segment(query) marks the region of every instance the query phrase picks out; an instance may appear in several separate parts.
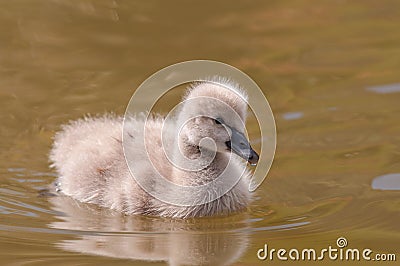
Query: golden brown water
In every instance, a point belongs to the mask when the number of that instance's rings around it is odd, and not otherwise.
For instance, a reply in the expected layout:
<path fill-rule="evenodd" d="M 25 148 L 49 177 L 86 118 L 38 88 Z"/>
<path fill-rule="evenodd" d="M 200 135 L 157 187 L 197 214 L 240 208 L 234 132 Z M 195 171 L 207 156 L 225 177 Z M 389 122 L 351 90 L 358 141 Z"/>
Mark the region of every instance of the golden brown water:
<path fill-rule="evenodd" d="M 397 264 L 400 259 L 400 32 L 400 3 L 396 1 L 197 1 L 0 1 L 0 171 L 0 256 L 2 265 L 155 265 L 205 264 L 264 265 L 272 262 L 257 260 L 257 252 L 265 243 L 274 248 L 309 248 L 322 249 L 335 244 L 338 237 L 345 236 L 351 248 L 371 248 L 375 253 L 397 253 Z M 278 136 L 276 158 L 269 175 L 256 193 L 256 199 L 247 213 L 221 218 L 181 221 L 140 217 L 124 217 L 106 210 L 101 210 L 60 197 L 40 197 L 38 192 L 54 180 L 56 175 L 48 166 L 48 154 L 53 135 L 61 124 L 89 113 L 112 111 L 122 114 L 134 89 L 152 73 L 170 64 L 191 59 L 210 59 L 225 62 L 239 68 L 251 76 L 264 91 L 275 114 Z M 299 264 L 341 264 L 327 259 L 313 263 L 305 262 Z M 255 130 L 255 121 L 249 121 L 250 137 Z"/>

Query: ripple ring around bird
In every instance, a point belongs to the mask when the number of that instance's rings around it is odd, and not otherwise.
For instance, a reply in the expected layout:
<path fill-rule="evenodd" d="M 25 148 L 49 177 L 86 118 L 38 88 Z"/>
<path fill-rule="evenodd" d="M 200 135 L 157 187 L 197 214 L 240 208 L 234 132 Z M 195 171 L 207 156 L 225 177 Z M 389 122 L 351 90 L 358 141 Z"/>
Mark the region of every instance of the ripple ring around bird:
<path fill-rule="evenodd" d="M 249 187 L 249 191 L 255 191 L 261 184 L 266 177 L 271 167 L 274 158 L 276 146 L 276 127 L 274 117 L 269 104 L 264 94 L 257 84 L 247 75 L 238 69 L 227 64 L 215 61 L 205 60 L 194 60 L 179 63 L 163 68 L 146 79 L 135 91 L 129 102 L 125 112 L 123 130 L 125 135 L 127 128 L 128 117 L 139 113 L 143 113 L 147 114 L 147 119 L 157 101 L 170 90 L 180 85 L 195 82 L 208 81 L 213 77 L 217 76 L 227 78 L 235 82 L 245 89 L 248 95 L 248 105 L 254 114 L 259 126 L 260 132 L 261 149 L 259 161 L 254 171 Z M 239 180 L 242 176 L 238 176 L 235 180 L 231 179 L 223 179 L 225 183 L 222 188 L 218 190 L 218 194 L 214 194 L 210 195 L 208 186 L 216 185 L 210 182 L 202 186 L 180 186 L 169 181 L 160 174 L 156 178 L 158 179 L 156 183 L 165 188 L 170 187 L 169 191 L 178 191 L 183 194 L 192 195 L 195 193 L 199 195 L 199 200 L 195 202 L 191 200 L 186 201 L 181 199 L 189 198 L 193 197 L 182 197 L 178 201 L 174 196 L 156 189 L 152 188 L 145 178 L 134 172 L 139 168 L 135 159 L 135 155 L 130 153 L 126 147 L 127 143 L 123 137 L 123 145 L 125 158 L 127 162 L 130 173 L 136 181 L 143 189 L 154 197 L 164 202 L 175 205 L 185 206 L 200 205 L 215 200 L 230 190 Z M 143 148 L 146 149 L 144 142 L 145 138 L 145 130 L 143 130 L 143 136 L 137 136 L 143 140 Z M 150 164 L 152 164 L 150 158 L 147 158 Z"/>

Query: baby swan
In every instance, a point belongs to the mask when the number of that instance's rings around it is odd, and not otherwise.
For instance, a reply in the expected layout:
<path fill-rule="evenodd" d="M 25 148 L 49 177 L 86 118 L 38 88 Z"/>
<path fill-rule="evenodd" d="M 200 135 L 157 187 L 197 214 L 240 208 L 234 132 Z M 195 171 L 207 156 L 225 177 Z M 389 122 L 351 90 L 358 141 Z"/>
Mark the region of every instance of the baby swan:
<path fill-rule="evenodd" d="M 244 122 L 247 114 L 247 95 L 238 86 L 229 82 L 219 80 L 194 84 L 189 88 L 176 116 L 171 119 L 166 119 L 159 116 L 151 116 L 146 120 L 146 115 L 139 115 L 128 119 L 111 115 L 81 119 L 62 126 L 62 130 L 56 134 L 50 157 L 52 163 L 59 175 L 56 185 L 57 190 L 82 202 L 92 203 L 128 214 L 138 214 L 181 218 L 223 215 L 244 210 L 252 199 L 248 189 L 251 173 L 247 168 L 247 162 L 255 165 L 258 161 L 258 155 L 251 147 L 245 136 Z M 179 189 L 166 187 L 159 182 L 159 175 L 178 186 L 201 187 L 208 184 L 214 184 L 205 191 L 213 199 L 201 202 L 195 198 L 204 196 L 196 193 L 183 195 Z M 177 199 L 184 196 L 186 201 L 201 203 L 191 204 L 174 204 L 153 195 L 171 195 Z M 218 186 L 218 177 L 224 174 L 229 179 L 234 179 L 231 187 L 222 193 Z M 138 184 L 138 175 L 151 191 L 145 190 L 142 184 Z M 135 162 L 133 172 L 130 160 Z M 213 139 L 213 145 L 208 141 L 204 139 Z M 187 163 L 196 162 L 186 168 Z M 124 156 L 124 151 L 132 156 Z M 144 140 L 139 138 L 145 134 Z M 173 152 L 165 152 L 168 148 Z M 193 170 L 193 165 L 199 168 Z"/>

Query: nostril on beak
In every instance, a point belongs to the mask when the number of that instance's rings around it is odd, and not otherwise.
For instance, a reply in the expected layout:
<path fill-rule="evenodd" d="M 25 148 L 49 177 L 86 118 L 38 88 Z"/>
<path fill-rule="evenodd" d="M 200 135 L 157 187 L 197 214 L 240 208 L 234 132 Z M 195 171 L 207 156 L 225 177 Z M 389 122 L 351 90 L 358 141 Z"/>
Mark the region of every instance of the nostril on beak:
<path fill-rule="evenodd" d="M 257 165 L 259 158 L 258 154 L 253 150 L 252 149 L 250 155 L 249 153 L 248 162 L 251 163 L 249 164 L 253 166 Z"/>

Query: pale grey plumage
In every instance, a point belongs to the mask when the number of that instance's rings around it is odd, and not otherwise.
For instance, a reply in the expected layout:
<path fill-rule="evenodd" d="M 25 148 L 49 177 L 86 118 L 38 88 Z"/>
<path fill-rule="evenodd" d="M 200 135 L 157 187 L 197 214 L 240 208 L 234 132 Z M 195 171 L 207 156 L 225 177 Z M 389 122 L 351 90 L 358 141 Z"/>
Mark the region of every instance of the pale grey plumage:
<path fill-rule="evenodd" d="M 218 215 L 222 215 L 244 210 L 251 200 L 251 196 L 247 188 L 251 174 L 246 167 L 246 163 L 236 156 L 232 156 L 234 171 L 244 173 L 238 183 L 228 192 L 218 199 L 208 203 L 194 206 L 179 206 L 168 204 L 154 198 L 144 191 L 132 178 L 125 160 L 122 144 L 123 124 L 122 116 L 106 115 L 99 117 L 87 117 L 62 126 L 62 130 L 56 134 L 50 158 L 59 175 L 57 185 L 61 192 L 83 202 L 92 203 L 128 214 L 140 214 L 180 218 Z M 124 137 L 130 150 L 139 161 L 143 160 L 140 169 L 136 169 L 139 174 L 144 176 L 154 189 L 159 189 L 154 178 L 154 170 L 149 163 L 143 159 L 146 155 L 144 150 L 137 147 L 139 131 L 146 127 L 146 138 L 146 147 L 152 162 L 162 175 L 177 184 L 189 186 L 204 184 L 216 178 L 223 170 L 230 153 L 221 148 L 229 136 L 223 128 L 213 123 L 213 119 L 201 118 L 188 122 L 177 140 L 172 139 L 166 140 L 173 146 L 180 146 L 184 155 L 190 158 L 196 158 L 199 153 L 199 139 L 209 136 L 216 140 L 218 153 L 210 165 L 198 172 L 183 171 L 175 168 L 167 159 L 161 148 L 161 131 L 164 119 L 156 114 L 145 124 L 145 115 L 138 115 L 134 118 L 124 121 L 127 123 Z M 213 97 L 227 104 L 239 115 L 242 120 L 246 120 L 247 106 L 245 93 L 234 84 L 228 83 L 224 80 L 214 80 L 210 82 L 197 83 L 190 88 L 184 99 L 189 99 L 200 96 Z M 184 116 L 190 112 L 202 114 L 204 108 L 209 112 L 214 112 L 231 126 L 241 132 L 245 131 L 242 122 L 234 120 L 230 113 L 219 110 L 217 106 L 206 106 L 200 105 L 183 106 L 180 116 Z M 165 193 L 176 193 L 176 191 L 165 191 Z M 215 190 L 208 193 L 217 193 Z"/>

